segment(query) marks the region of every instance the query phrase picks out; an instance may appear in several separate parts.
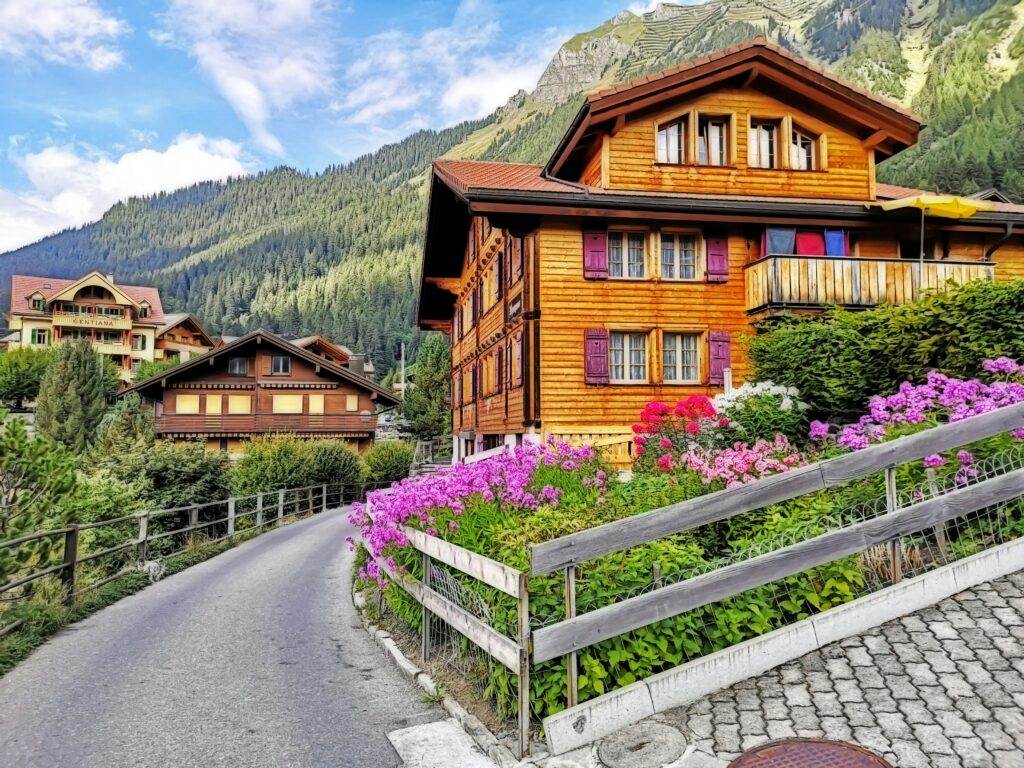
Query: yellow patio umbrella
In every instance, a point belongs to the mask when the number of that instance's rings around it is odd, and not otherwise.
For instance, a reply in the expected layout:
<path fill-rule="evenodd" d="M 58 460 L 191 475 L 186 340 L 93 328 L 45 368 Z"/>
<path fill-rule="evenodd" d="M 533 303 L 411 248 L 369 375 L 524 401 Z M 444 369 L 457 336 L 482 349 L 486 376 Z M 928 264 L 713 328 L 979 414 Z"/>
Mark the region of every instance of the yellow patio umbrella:
<path fill-rule="evenodd" d="M 924 261 L 925 219 L 926 215 L 955 219 L 968 218 L 980 211 L 990 211 L 993 207 L 991 202 L 961 196 L 933 194 L 921 194 L 913 196 L 897 199 L 878 204 L 878 207 L 885 211 L 913 208 L 919 209 L 921 213 L 920 245 L 917 274 L 915 278 L 915 293 L 919 291 Z"/>

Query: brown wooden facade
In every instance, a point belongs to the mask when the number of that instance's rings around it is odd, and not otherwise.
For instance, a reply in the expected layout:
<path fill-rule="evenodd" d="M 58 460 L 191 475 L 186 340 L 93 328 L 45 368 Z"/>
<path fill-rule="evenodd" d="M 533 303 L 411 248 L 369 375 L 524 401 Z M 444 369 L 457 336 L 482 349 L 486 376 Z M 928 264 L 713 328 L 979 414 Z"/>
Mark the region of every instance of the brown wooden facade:
<path fill-rule="evenodd" d="M 453 418 L 458 457 L 545 434 L 608 446 L 625 461 L 631 425 L 645 403 L 719 391 L 729 376 L 738 385 L 750 374 L 741 343 L 756 322 L 776 315 L 837 305 L 858 308 L 909 301 L 922 292 L 976 279 L 1024 278 L 1024 207 L 995 202 L 990 210 L 963 221 L 927 220 L 924 264 L 918 265 L 920 226 L 917 211 L 882 213 L 876 203 L 920 192 L 876 183 L 875 163 L 914 143 L 921 124 L 913 115 L 841 81 L 761 40 L 658 75 L 590 97 L 545 167 L 455 160 L 434 163 L 418 318 L 421 327 L 440 330 L 452 336 Z"/>
<path fill-rule="evenodd" d="M 173 440 L 205 440 L 210 447 L 236 452 L 245 441 L 258 434 L 288 433 L 303 437 L 326 437 L 343 440 L 362 451 L 372 443 L 379 408 L 397 405 L 397 399 L 381 387 L 339 365 L 266 331 L 256 331 L 169 370 L 163 375 L 131 388 L 152 404 L 158 438 Z"/>

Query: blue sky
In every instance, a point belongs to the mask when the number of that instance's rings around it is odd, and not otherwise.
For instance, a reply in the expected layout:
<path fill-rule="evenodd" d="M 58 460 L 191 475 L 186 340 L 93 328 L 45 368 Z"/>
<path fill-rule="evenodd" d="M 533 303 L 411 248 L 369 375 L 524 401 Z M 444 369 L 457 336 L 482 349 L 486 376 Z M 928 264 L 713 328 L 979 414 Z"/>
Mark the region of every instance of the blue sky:
<path fill-rule="evenodd" d="M 374 2 L 351 0 L 0 0 L 0 253 L 55 231 L 94 220 L 116 200 L 284 164 L 312 170 L 347 160 L 423 127 L 437 128 L 489 113 L 520 88 L 531 89 L 560 42 L 576 32 L 593 28 L 630 3 L 601 0 L 549 3 L 502 0 L 442 0 Z"/>

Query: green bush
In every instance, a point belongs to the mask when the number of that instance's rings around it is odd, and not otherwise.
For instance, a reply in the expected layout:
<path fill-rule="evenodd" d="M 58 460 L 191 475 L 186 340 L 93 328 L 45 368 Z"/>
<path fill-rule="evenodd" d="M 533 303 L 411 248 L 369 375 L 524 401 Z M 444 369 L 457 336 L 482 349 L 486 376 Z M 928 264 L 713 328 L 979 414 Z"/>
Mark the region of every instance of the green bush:
<path fill-rule="evenodd" d="M 226 499 L 230 496 L 228 461 L 227 455 L 219 451 L 207 452 L 202 443 L 171 444 L 159 443 L 136 459 L 125 463 L 126 472 L 117 473 L 120 479 L 128 481 L 138 480 L 143 498 L 149 509 L 163 509 Z"/>
<path fill-rule="evenodd" d="M 34 400 L 38 395 L 41 382 L 51 358 L 51 351 L 47 349 L 16 348 L 0 354 L 0 402 L 21 409 L 25 400 Z"/>
<path fill-rule="evenodd" d="M 317 482 L 315 464 L 309 441 L 289 435 L 268 435 L 256 437 L 247 444 L 245 454 L 233 467 L 231 473 L 231 484 L 235 494 L 239 496 L 246 496 L 274 490 L 305 487 Z"/>
<path fill-rule="evenodd" d="M 770 380 L 780 385 L 797 387 L 812 408 L 812 417 L 840 417 L 857 415 L 874 393 L 895 391 L 902 380 L 921 381 L 930 369 L 938 369 L 949 375 L 970 378 L 979 372 L 982 360 L 1004 356 L 1024 359 L 1024 281 L 978 281 L 901 306 L 885 306 L 859 312 L 836 309 L 819 318 L 797 318 L 761 328 L 765 331 L 747 340 L 756 380 Z"/>
<path fill-rule="evenodd" d="M 384 483 L 397 481 L 408 477 L 412 466 L 415 449 L 412 444 L 395 440 L 377 442 L 367 450 L 363 457 L 367 472 L 367 477 L 370 482 L 377 483 Z"/>
<path fill-rule="evenodd" d="M 712 401 L 718 415 L 729 420 L 729 426 L 724 430 L 732 433 L 728 442 L 739 440 L 752 444 L 758 439 L 773 440 L 777 434 L 783 434 L 793 443 L 800 445 L 806 441 L 809 422 L 807 415 L 809 406 L 801 400 L 796 387 L 783 387 L 769 382 L 747 383 L 732 391 L 715 396 Z"/>
<path fill-rule="evenodd" d="M 357 485 L 363 480 L 364 468 L 358 452 L 347 444 L 336 440 L 318 440 L 308 444 L 312 466 L 312 481 L 316 483 L 341 484 L 348 487 Z"/>

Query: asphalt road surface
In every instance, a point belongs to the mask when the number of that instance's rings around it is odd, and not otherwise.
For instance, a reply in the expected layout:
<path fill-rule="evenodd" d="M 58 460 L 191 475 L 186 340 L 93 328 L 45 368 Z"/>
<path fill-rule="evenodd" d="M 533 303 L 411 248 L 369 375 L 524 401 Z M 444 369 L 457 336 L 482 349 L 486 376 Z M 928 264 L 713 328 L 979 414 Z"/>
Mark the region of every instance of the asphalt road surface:
<path fill-rule="evenodd" d="M 270 767 L 377 768 L 401 763 L 385 733 L 439 719 L 442 711 L 427 703 L 381 652 L 362 627 L 350 600 L 350 554 L 343 538 L 350 533 L 345 512 L 333 511 L 272 531 L 208 561 L 165 579 L 61 632 L 0 681 L 0 764 L 3 768 Z"/>

